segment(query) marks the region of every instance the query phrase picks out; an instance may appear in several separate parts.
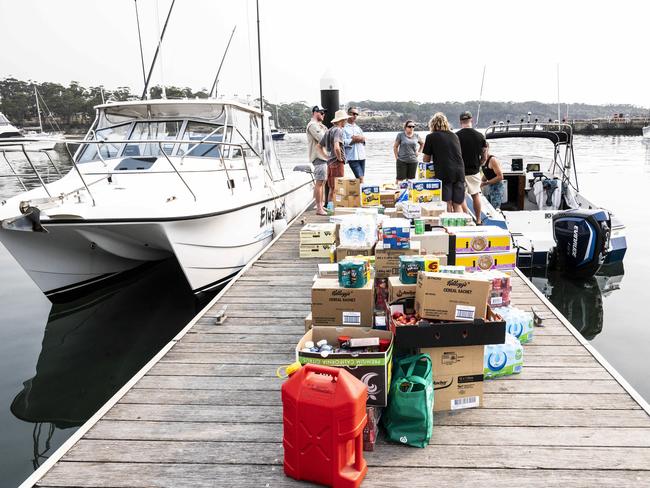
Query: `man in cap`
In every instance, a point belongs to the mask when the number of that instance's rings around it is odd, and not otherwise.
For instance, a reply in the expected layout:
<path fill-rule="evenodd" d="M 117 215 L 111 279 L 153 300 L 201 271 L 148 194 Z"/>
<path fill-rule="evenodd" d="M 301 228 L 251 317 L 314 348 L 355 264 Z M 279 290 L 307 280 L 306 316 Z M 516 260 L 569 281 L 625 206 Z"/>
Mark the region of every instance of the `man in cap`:
<path fill-rule="evenodd" d="M 481 201 L 480 197 L 481 179 L 480 169 L 483 152 L 487 146 L 485 138 L 481 133 L 472 127 L 472 115 L 470 111 L 465 111 L 460 114 L 460 124 L 461 128 L 456 133 L 460 141 L 462 156 L 465 168 L 465 184 L 467 194 L 471 195 L 473 204 L 476 223 L 481 225 Z M 468 213 L 467 203 L 463 200 L 462 207 L 463 211 Z"/>
<path fill-rule="evenodd" d="M 366 157 L 365 150 L 365 137 L 361 128 L 356 124 L 356 120 L 359 115 L 358 109 L 351 106 L 348 110 L 348 123 L 345 124 L 343 132 L 344 136 L 344 144 L 346 160 L 357 179 L 359 179 L 362 184 L 365 172 L 365 161 Z"/>
<path fill-rule="evenodd" d="M 348 116 L 345 110 L 338 110 L 331 121 L 332 125 L 325 134 L 319 144 L 328 154 L 327 165 L 328 169 L 327 178 L 327 183 L 329 190 L 328 201 L 333 202 L 335 192 L 336 178 L 344 176 L 344 170 L 345 158 L 343 128 L 348 118 Z"/>
<path fill-rule="evenodd" d="M 312 117 L 306 128 L 309 155 L 309 159 L 313 165 L 313 174 L 315 182 L 314 193 L 314 197 L 316 204 L 316 214 L 321 215 L 327 215 L 324 206 L 324 185 L 327 180 L 327 161 L 328 157 L 319 144 L 323 137 L 327 131 L 327 127 L 322 123 L 327 110 L 317 105 L 312 107 Z"/>

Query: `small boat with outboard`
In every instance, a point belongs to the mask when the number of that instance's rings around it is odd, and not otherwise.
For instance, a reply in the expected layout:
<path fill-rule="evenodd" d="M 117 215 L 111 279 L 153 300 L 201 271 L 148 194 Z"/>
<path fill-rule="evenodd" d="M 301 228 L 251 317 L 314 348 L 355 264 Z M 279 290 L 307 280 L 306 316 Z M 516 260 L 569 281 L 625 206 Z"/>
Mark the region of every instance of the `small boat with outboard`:
<path fill-rule="evenodd" d="M 601 264 L 622 262 L 627 248 L 625 225 L 610 211 L 604 209 L 580 193 L 574 155 L 572 127 L 568 124 L 556 123 L 522 123 L 493 125 L 484 130 L 487 141 L 511 141 L 517 138 L 519 146 L 522 139 L 551 141 L 553 151 L 552 157 L 537 157 L 519 154 L 506 154 L 496 142 L 494 149 L 499 156 L 504 177 L 504 200 L 500 209 L 495 209 L 486 199 L 482 197 L 482 220 L 485 224 L 498 226 L 509 230 L 518 253 L 517 265 L 522 268 L 556 266 L 567 270 L 569 276 L 582 277 L 595 275 Z M 471 209 L 471 198 L 467 202 Z"/>

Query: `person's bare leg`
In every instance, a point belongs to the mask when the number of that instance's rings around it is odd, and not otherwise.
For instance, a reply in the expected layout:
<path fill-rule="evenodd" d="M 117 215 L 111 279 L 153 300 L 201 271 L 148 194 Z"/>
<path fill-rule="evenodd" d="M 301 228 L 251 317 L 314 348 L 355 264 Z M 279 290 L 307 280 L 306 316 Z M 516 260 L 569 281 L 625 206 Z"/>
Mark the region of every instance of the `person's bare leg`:
<path fill-rule="evenodd" d="M 453 211 L 456 212 L 462 212 L 462 205 L 460 204 L 453 203 Z M 451 203 L 453 202 L 448 202 Z"/>
<path fill-rule="evenodd" d="M 481 213 L 482 209 L 481 202 L 481 195 L 482 194 L 478 193 L 473 195 L 472 196 L 475 218 L 476 223 L 479 224 L 481 223 Z"/>
<path fill-rule="evenodd" d="M 316 180 L 314 190 L 314 197 L 316 204 L 316 213 L 325 213 L 323 197 L 324 198 L 323 190 L 324 182 Z"/>
<path fill-rule="evenodd" d="M 462 212 L 469 214 L 469 210 L 467 205 L 466 200 L 463 200 L 462 204 L 461 205 Z"/>
<path fill-rule="evenodd" d="M 446 202 L 447 206 L 447 211 L 449 212 L 453 212 L 454 210 L 453 204 L 452 201 L 448 201 Z"/>

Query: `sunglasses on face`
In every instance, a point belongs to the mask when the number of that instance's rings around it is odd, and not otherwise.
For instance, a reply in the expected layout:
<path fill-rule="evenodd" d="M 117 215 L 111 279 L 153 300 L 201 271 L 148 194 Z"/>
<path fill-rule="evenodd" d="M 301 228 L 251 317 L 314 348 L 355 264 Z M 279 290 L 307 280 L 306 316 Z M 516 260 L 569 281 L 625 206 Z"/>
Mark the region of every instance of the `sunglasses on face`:
<path fill-rule="evenodd" d="M 413 129 L 415 126 L 413 125 L 408 125 L 405 127 Z"/>
<path fill-rule="evenodd" d="M 356 113 L 351 113 L 350 116 L 357 116 L 360 114 Z"/>

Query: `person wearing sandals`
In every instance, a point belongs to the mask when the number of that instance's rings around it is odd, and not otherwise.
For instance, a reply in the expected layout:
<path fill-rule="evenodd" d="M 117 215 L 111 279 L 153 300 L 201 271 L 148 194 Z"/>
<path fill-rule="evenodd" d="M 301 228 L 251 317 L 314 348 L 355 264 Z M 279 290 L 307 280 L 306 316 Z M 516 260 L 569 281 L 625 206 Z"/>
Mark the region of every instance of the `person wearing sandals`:
<path fill-rule="evenodd" d="M 411 179 L 415 178 L 418 161 L 418 155 L 422 152 L 424 145 L 422 138 L 415 132 L 415 123 L 411 120 L 407 120 L 404 124 L 404 131 L 397 134 L 393 148 L 396 164 L 396 182 L 397 184 L 406 179 Z"/>
<path fill-rule="evenodd" d="M 503 199 L 503 184 L 502 186 L 503 176 L 499 161 L 495 156 L 489 154 L 489 142 L 484 153 L 483 164 L 481 167 L 482 175 L 481 189 L 483 194 L 490 203 L 495 209 L 499 209 Z"/>
<path fill-rule="evenodd" d="M 319 145 L 319 143 L 328 129 L 323 123 L 323 121 L 326 110 L 317 105 L 312 108 L 312 118 L 306 128 L 309 156 L 310 161 L 313 165 L 313 175 L 315 183 L 314 190 L 314 197 L 316 205 L 316 213 L 319 215 L 326 215 L 324 204 L 324 185 L 327 178 L 327 156 Z"/>
<path fill-rule="evenodd" d="M 337 110 L 331 122 L 332 126 L 328 130 L 320 141 L 319 146 L 325 150 L 328 155 L 327 164 L 327 183 L 329 188 L 328 201 L 333 202 L 336 191 L 336 178 L 344 176 L 345 154 L 343 128 L 348 118 L 348 116 L 345 110 Z"/>

